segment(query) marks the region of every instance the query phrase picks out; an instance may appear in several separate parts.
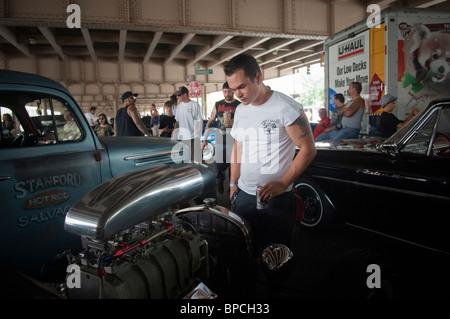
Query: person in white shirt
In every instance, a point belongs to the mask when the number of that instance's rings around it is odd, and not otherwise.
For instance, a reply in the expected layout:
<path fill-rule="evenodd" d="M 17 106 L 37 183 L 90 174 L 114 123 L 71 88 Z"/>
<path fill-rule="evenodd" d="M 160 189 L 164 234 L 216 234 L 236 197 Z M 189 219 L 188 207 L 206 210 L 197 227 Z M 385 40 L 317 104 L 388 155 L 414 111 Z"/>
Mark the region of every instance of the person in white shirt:
<path fill-rule="evenodd" d="M 201 108 L 199 104 L 189 98 L 189 91 L 186 87 L 182 86 L 175 92 L 178 100 L 177 111 L 175 115 L 176 123 L 174 132 L 177 139 L 187 145 L 190 151 L 191 157 L 191 161 L 200 162 L 202 161 L 201 139 L 203 124 L 203 117 Z"/>
<path fill-rule="evenodd" d="M 91 106 L 89 112 L 84 113 L 85 116 L 88 121 L 90 126 L 93 128 L 95 128 L 96 124 L 94 120 L 94 116 L 97 109 L 95 106 Z"/>
<path fill-rule="evenodd" d="M 234 91 L 235 95 L 242 103 L 237 107 L 231 134 L 235 140 L 231 158 L 230 197 L 234 202 L 235 212 L 245 218 L 251 224 L 256 253 L 267 244 L 276 243 L 291 245 L 291 240 L 295 218 L 294 199 L 292 189 L 294 181 L 304 172 L 316 154 L 316 150 L 310 125 L 301 105 L 291 98 L 264 85 L 260 68 L 255 58 L 247 54 L 242 54 L 233 58 L 225 65 L 224 70 L 229 87 Z M 256 192 L 258 186 L 262 186 L 258 196 L 263 200 L 268 201 L 268 208 L 260 210 L 256 208 Z M 295 147 L 299 147 L 299 153 L 295 156 Z"/>

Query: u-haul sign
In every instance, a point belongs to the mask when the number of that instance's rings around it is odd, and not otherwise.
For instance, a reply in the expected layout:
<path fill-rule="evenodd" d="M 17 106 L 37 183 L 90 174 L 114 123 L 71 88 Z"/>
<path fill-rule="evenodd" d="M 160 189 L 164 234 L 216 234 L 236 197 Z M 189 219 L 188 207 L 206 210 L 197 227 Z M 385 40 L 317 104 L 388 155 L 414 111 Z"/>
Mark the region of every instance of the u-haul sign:
<path fill-rule="evenodd" d="M 329 47 L 329 88 L 336 93 L 340 93 L 347 95 L 346 91 L 351 82 L 359 82 L 363 85 L 362 97 L 368 93 L 369 79 L 369 61 L 370 57 L 369 42 L 369 31 L 365 31 L 352 38 Z"/>

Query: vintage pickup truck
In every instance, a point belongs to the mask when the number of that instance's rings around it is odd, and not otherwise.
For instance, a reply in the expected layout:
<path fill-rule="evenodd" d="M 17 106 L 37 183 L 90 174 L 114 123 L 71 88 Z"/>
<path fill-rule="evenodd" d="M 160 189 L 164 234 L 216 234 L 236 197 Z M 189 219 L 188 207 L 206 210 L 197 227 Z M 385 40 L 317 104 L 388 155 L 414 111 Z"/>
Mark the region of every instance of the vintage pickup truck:
<path fill-rule="evenodd" d="M 238 233 L 245 253 L 250 253 L 249 234 L 245 221 L 209 199 L 206 204 L 195 206 L 204 199 L 215 197 L 215 177 L 211 169 L 204 164 L 187 162 L 182 148 L 177 147 L 177 142 L 167 138 L 97 136 L 90 127 L 81 109 L 69 91 L 55 81 L 37 75 L 0 69 L 0 99 L 1 115 L 11 114 L 16 122 L 14 129 L 2 129 L 0 137 L 0 175 L 1 217 L 0 230 L 2 245 L 0 265 L 33 277 L 48 268 L 60 257 L 84 268 L 83 287 L 71 295 L 82 298 L 97 295 L 98 280 L 90 280 L 89 271 L 100 266 L 91 264 L 93 260 L 101 260 L 101 267 L 106 270 L 107 279 L 119 277 L 124 281 L 131 280 L 140 273 L 153 274 L 152 293 L 109 285 L 104 290 L 106 298 L 166 298 L 177 297 L 193 284 L 196 271 L 209 272 L 208 263 L 215 246 L 220 245 L 220 239 L 227 231 L 234 239 Z M 175 278 L 175 287 L 170 292 L 163 289 L 169 285 L 166 278 Z M 124 264 L 138 265 L 142 271 L 126 270 Z M 111 260 L 101 259 L 111 253 L 115 256 Z M 212 229 L 220 232 L 221 236 L 214 236 Z M 146 287 L 144 275 L 139 282 Z"/>

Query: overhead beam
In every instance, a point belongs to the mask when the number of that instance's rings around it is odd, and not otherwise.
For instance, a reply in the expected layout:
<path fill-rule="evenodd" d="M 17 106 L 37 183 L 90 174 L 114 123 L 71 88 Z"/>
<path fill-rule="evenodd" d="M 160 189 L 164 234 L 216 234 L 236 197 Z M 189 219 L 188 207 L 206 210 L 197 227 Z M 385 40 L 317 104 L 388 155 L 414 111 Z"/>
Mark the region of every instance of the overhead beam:
<path fill-rule="evenodd" d="M 221 35 L 223 36 L 219 36 L 215 37 L 212 44 L 202 49 L 198 52 L 195 55 L 194 59 L 193 59 L 187 63 L 187 65 L 191 65 L 193 64 L 204 57 L 212 52 L 233 38 L 233 36 Z"/>
<path fill-rule="evenodd" d="M 320 62 L 320 56 L 318 57 L 316 56 L 321 54 L 321 52 L 317 52 L 315 53 L 296 60 L 294 61 L 290 61 L 281 65 L 277 66 L 279 70 L 280 71 L 284 71 L 289 69 L 302 67 L 302 66 L 310 64 L 317 62 Z"/>
<path fill-rule="evenodd" d="M 16 37 L 12 31 L 4 26 L 0 25 L 0 34 L 4 39 L 10 43 L 26 56 L 31 57 L 31 55 L 28 48 L 25 44 L 22 44 L 18 43 Z"/>
<path fill-rule="evenodd" d="M 283 68 L 282 68 L 278 71 L 286 71 L 286 70 L 299 68 L 313 64 L 318 63 L 320 62 L 320 58 L 311 58 L 303 61 L 302 60 L 300 64 L 290 65 L 292 66 L 287 66 Z"/>
<path fill-rule="evenodd" d="M 242 47 L 243 48 L 233 50 L 230 52 L 221 56 L 220 60 L 214 63 L 209 65 L 208 68 L 211 68 L 215 66 L 223 63 L 233 58 L 233 57 L 245 52 L 256 46 L 257 46 L 262 43 L 271 39 L 270 37 L 267 37 L 263 38 L 252 38 L 249 40 L 245 41 Z"/>
<path fill-rule="evenodd" d="M 169 57 L 165 60 L 164 65 L 165 66 L 173 60 L 176 56 L 189 42 L 195 35 L 195 33 L 188 33 L 184 35 L 182 40 L 180 44 L 173 48 L 173 49 L 171 52 Z"/>
<path fill-rule="evenodd" d="M 60 45 L 56 42 L 56 39 L 52 31 L 47 27 L 38 27 L 38 28 L 55 51 L 60 58 L 61 60 L 65 60 L 66 58 L 65 54 L 64 54 L 62 49 Z"/>
<path fill-rule="evenodd" d="M 323 52 L 320 51 L 300 56 L 279 62 L 270 66 L 266 66 L 263 70 L 267 70 L 275 68 L 280 68 L 286 65 L 292 64 L 293 63 L 297 63 L 298 61 L 302 61 L 309 58 L 314 57 L 322 53 Z"/>
<path fill-rule="evenodd" d="M 418 8 L 426 8 L 437 5 L 441 3 L 446 2 L 446 0 L 433 0 L 431 1 L 419 1 L 419 3 L 415 4 L 415 7 Z"/>
<path fill-rule="evenodd" d="M 311 49 L 316 46 L 323 44 L 324 41 L 320 40 L 318 41 L 311 41 L 303 42 L 292 49 L 291 51 L 276 55 L 269 58 L 260 63 L 260 66 L 263 65 L 282 59 L 294 54 Z"/>
<path fill-rule="evenodd" d="M 144 64 L 148 63 L 149 60 L 155 49 L 163 34 L 163 32 L 155 32 L 154 36 L 150 45 L 144 58 L 142 63 Z"/>
<path fill-rule="evenodd" d="M 264 55 L 268 54 L 272 52 L 277 51 L 295 42 L 299 41 L 300 40 L 295 38 L 293 39 L 285 39 L 276 44 L 269 46 L 269 48 L 258 54 L 254 55 L 255 58 L 258 58 Z"/>
<path fill-rule="evenodd" d="M 119 48 L 118 59 L 119 63 L 123 63 L 125 50 L 127 33 L 127 30 L 120 30 L 119 43 Z"/>
<path fill-rule="evenodd" d="M 384 7 L 389 5 L 392 4 L 392 3 L 398 1 L 396 0 L 382 0 L 380 1 L 376 2 L 378 1 L 374 2 L 381 7 Z"/>
<path fill-rule="evenodd" d="M 82 28 L 81 31 L 85 42 L 89 53 L 93 62 L 96 63 L 97 61 L 97 57 L 94 48 L 92 40 L 88 29 Z"/>

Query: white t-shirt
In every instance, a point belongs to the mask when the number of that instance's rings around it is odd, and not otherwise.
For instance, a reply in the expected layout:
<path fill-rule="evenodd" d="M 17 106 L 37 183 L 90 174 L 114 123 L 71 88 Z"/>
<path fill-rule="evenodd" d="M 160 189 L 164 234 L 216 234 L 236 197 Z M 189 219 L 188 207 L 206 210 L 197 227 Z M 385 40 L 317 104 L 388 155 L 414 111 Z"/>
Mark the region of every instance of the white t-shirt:
<path fill-rule="evenodd" d="M 92 126 L 91 119 L 94 124 L 95 126 L 94 118 L 93 114 L 89 112 L 88 112 L 84 113 L 84 114 L 87 119 L 90 126 Z"/>
<path fill-rule="evenodd" d="M 202 130 L 203 124 L 203 117 L 200 105 L 196 102 L 191 100 L 187 103 L 182 102 L 177 105 L 177 112 L 175 116 L 176 121 L 179 122 L 179 126 L 177 136 L 177 140 L 187 140 L 195 138 L 200 138 Z"/>
<path fill-rule="evenodd" d="M 257 106 L 240 104 L 237 108 L 234 118 L 234 123 L 230 134 L 237 140 L 243 143 L 242 157 L 241 162 L 240 177 L 238 181 L 239 188 L 251 195 L 255 195 L 257 186 L 264 186 L 267 182 L 280 180 L 288 170 L 291 164 L 295 154 L 295 145 L 290 138 L 286 131 L 285 127 L 291 125 L 300 115 L 303 106 L 291 98 L 279 92 L 274 91 L 271 97 L 266 103 Z M 290 191 L 293 185 L 290 185 L 286 191 Z"/>

